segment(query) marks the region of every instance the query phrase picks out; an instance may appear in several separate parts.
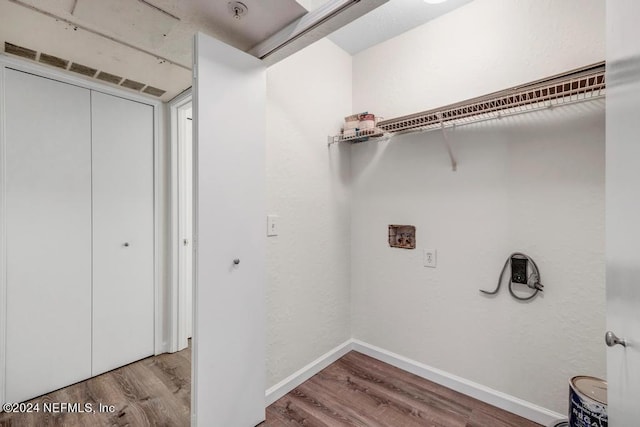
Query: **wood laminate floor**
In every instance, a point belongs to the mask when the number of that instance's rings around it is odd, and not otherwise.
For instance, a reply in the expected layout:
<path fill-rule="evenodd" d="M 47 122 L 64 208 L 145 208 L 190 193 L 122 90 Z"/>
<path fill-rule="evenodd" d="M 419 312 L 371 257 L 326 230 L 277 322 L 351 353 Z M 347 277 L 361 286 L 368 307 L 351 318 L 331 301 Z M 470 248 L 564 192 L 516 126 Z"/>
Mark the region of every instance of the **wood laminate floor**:
<path fill-rule="evenodd" d="M 148 426 L 185 427 L 190 426 L 191 352 L 190 347 L 179 352 L 150 357 L 145 359 L 39 397 L 28 402 L 40 405 L 40 413 L 19 414 L 0 413 L 0 427 L 68 427 L 119 426 L 142 427 Z M 94 410 L 98 411 L 98 404 L 114 405 L 115 409 L 113 413 L 94 413 L 44 412 L 44 404 L 63 403 L 91 403 Z"/>
<path fill-rule="evenodd" d="M 539 425 L 456 392 L 356 352 L 351 352 L 266 408 L 266 420 L 260 427 L 322 426 L 397 427 L 533 427 Z M 154 356 L 34 399 L 29 403 L 40 403 L 41 410 L 45 403 L 61 402 L 76 403 L 91 403 L 95 410 L 99 403 L 116 406 L 114 413 L 64 413 L 0 414 L 0 427 L 66 427 L 119 426 L 144 427 L 148 426 L 185 427 L 190 425 L 190 388 L 191 352 L 189 348 L 176 353 Z"/>
<path fill-rule="evenodd" d="M 267 408 L 265 427 L 311 426 L 410 427 L 440 426 L 445 427 L 533 427 L 539 425 L 523 418 L 496 408 L 359 353 L 352 351 Z"/>

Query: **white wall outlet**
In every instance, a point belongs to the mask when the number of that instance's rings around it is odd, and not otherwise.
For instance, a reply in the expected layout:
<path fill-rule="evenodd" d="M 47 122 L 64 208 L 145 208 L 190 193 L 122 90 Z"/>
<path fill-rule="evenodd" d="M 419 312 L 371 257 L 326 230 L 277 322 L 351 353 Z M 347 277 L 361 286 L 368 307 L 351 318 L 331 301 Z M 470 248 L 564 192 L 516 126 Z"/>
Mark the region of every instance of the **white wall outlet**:
<path fill-rule="evenodd" d="M 435 268 L 437 264 L 437 251 L 434 249 L 424 249 L 424 266 L 427 267 Z"/>
<path fill-rule="evenodd" d="M 267 218 L 267 236 L 277 236 L 278 234 L 278 229 L 279 217 L 276 215 L 268 215 Z"/>

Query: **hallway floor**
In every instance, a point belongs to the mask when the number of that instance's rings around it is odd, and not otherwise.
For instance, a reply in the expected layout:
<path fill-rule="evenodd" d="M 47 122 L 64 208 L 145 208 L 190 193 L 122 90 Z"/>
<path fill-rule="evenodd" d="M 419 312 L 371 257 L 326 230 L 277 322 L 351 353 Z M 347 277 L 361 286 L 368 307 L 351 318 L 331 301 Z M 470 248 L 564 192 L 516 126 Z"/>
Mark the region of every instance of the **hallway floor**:
<path fill-rule="evenodd" d="M 267 408 L 265 421 L 260 427 L 312 426 L 407 427 L 437 426 L 442 427 L 538 427 L 539 425 L 356 352 L 350 352 Z M 119 426 L 142 427 L 150 426 L 173 427 L 188 427 L 190 423 L 191 348 L 176 353 L 154 356 L 34 399 L 30 403 L 40 403 L 40 413 L 20 414 L 0 413 L 0 427 L 44 427 L 63 426 L 68 427 Z M 97 413 L 42 412 L 43 405 L 62 402 L 84 404 L 89 402 Z M 98 412 L 99 404 L 115 406 L 113 412 Z"/>
<path fill-rule="evenodd" d="M 0 427 L 61 427 L 136 426 L 186 427 L 190 425 L 191 359 L 191 347 L 178 352 L 150 357 L 28 401 L 33 404 L 38 403 L 41 410 L 37 413 L 0 413 Z M 81 407 L 88 402 L 97 413 L 63 412 L 59 406 L 56 412 L 44 412 L 44 404 L 63 403 L 79 403 Z M 99 412 L 99 404 L 115 406 L 113 412 Z"/>

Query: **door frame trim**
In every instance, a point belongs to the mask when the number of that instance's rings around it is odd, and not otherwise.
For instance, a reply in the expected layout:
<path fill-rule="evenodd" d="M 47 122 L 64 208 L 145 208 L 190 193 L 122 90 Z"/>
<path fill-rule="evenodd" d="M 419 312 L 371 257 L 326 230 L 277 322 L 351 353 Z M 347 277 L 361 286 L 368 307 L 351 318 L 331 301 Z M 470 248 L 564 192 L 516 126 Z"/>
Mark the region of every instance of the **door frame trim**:
<path fill-rule="evenodd" d="M 4 88 L 5 82 L 5 67 L 0 62 L 0 404 L 4 404 L 6 392 L 5 382 L 6 376 L 6 321 L 7 315 L 6 292 L 7 283 L 6 260 L 6 207 L 5 203 L 6 181 L 5 177 L 6 173 L 5 161 L 6 157 L 5 132 L 5 92 Z"/>
<path fill-rule="evenodd" d="M 0 404 L 5 403 L 6 389 L 6 303 L 6 257 L 5 172 L 5 127 L 4 123 L 5 107 L 5 98 L 4 85 L 6 68 L 13 69 L 35 75 L 148 105 L 153 108 L 153 126 L 154 144 L 153 148 L 154 178 L 154 203 L 154 342 L 154 353 L 159 354 L 168 351 L 168 343 L 162 327 L 165 314 L 167 282 L 162 260 L 165 255 L 165 238 L 162 225 L 167 219 L 163 212 L 167 197 L 163 190 L 164 184 L 162 178 L 165 171 L 165 161 L 166 155 L 162 147 L 165 136 L 163 103 L 119 88 L 96 82 L 92 80 L 28 61 L 0 54 L 0 219 L 0 288 Z"/>
<path fill-rule="evenodd" d="M 178 112 L 180 108 L 193 101 L 192 88 L 189 88 L 168 102 L 169 123 L 168 128 L 170 143 L 170 187 L 171 191 L 170 202 L 171 218 L 169 243 L 170 251 L 170 265 L 171 269 L 170 278 L 170 312 L 169 316 L 170 321 L 168 345 L 168 351 L 173 352 L 178 351 L 180 339 L 180 326 L 183 321 L 179 307 L 180 300 L 179 273 L 179 255 L 180 247 L 179 224 L 179 168 L 178 141 L 179 137 Z"/>

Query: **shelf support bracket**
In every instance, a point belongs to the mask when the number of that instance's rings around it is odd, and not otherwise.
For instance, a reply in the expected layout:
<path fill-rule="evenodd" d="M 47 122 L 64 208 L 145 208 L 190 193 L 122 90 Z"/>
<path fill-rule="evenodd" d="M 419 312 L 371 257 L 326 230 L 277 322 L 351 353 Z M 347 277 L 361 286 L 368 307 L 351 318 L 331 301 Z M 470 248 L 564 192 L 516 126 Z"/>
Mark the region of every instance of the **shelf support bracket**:
<path fill-rule="evenodd" d="M 441 120 L 441 128 L 443 136 L 443 140 L 450 158 L 451 163 L 452 171 L 457 171 L 457 162 L 453 152 L 452 149 L 451 145 L 446 132 L 444 124 L 443 124 Z"/>

